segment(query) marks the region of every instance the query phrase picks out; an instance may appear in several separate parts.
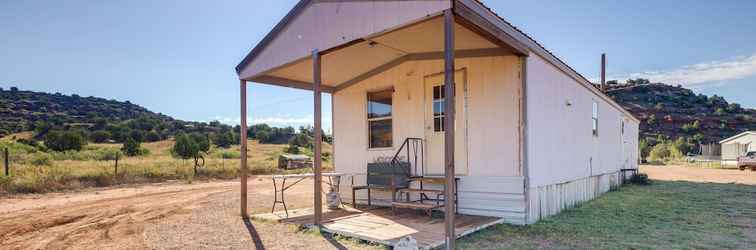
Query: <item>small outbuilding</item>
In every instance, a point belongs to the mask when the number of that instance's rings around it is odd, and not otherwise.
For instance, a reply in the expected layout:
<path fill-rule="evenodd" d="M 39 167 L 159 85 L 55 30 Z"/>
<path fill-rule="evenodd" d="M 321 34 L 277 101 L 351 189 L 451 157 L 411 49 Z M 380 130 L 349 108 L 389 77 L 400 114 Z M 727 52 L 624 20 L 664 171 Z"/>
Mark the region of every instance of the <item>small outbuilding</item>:
<path fill-rule="evenodd" d="M 723 166 L 733 166 L 737 165 L 737 159 L 739 156 L 743 156 L 747 153 L 752 151 L 756 151 L 756 131 L 747 131 L 720 141 L 721 148 L 722 152 L 722 156 L 721 160 Z"/>
<path fill-rule="evenodd" d="M 278 168 L 284 169 L 286 170 L 291 169 L 308 168 L 312 168 L 312 161 L 310 157 L 305 155 L 293 154 L 283 154 L 279 156 L 278 163 Z"/>

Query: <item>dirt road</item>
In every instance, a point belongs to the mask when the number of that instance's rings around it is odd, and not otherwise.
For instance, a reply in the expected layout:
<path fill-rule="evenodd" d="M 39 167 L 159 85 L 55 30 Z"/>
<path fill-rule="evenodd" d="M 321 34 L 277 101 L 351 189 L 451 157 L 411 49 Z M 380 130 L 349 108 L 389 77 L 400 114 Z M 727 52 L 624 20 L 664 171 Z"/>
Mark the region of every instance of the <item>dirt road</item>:
<path fill-rule="evenodd" d="M 73 193 L 24 196 L 13 198 L 0 198 L 0 245 L 5 249 L 155 249 L 177 248 L 276 249 L 310 248 L 330 249 L 344 247 L 340 243 L 316 234 L 307 234 L 282 224 L 242 220 L 239 215 L 239 182 L 228 181 L 188 184 L 178 182 L 174 183 L 146 185 L 134 187 L 88 190 Z M 268 178 L 255 177 L 249 180 L 250 194 L 248 198 L 251 213 L 269 211 L 273 197 L 272 185 Z M 305 181 L 287 191 L 287 205 L 291 208 L 310 207 L 312 200 L 312 181 Z M 294 234 L 299 234 L 297 241 L 281 240 Z"/>
<path fill-rule="evenodd" d="M 651 179 L 678 181 L 705 182 L 720 183 L 734 183 L 752 185 L 756 185 L 756 171 L 744 171 L 729 169 L 719 169 L 701 168 L 678 166 L 656 166 L 644 165 L 639 169 L 643 173 L 647 173 Z"/>

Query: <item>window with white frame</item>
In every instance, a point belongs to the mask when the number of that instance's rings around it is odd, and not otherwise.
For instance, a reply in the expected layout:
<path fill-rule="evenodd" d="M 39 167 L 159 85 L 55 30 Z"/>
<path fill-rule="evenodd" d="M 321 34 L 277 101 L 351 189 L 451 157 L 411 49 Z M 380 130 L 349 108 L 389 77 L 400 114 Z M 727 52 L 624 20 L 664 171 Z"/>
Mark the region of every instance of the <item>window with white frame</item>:
<path fill-rule="evenodd" d="M 592 110 L 592 133 L 594 136 L 598 136 L 598 103 L 595 101 L 593 101 Z"/>
<path fill-rule="evenodd" d="M 371 92 L 367 93 L 367 109 L 368 131 L 368 138 L 369 148 L 383 148 L 392 147 L 393 140 L 392 125 L 392 100 L 393 90 L 383 90 L 385 91 Z"/>

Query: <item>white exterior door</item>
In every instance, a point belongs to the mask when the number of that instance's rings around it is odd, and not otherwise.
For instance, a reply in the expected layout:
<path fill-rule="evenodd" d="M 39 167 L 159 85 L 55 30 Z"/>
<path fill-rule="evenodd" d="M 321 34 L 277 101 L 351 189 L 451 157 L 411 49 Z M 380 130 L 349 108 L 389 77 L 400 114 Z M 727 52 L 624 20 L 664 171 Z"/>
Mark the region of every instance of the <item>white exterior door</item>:
<path fill-rule="evenodd" d="M 425 109 L 425 134 L 427 153 L 425 168 L 422 173 L 427 176 L 440 175 L 444 175 L 444 136 L 446 128 L 444 126 L 445 115 L 443 111 L 446 103 L 446 95 L 444 89 L 444 74 L 436 74 L 425 78 L 425 93 L 424 97 Z M 455 173 L 458 175 L 467 175 L 467 133 L 466 107 L 467 99 L 466 90 L 467 84 L 465 80 L 466 75 L 466 70 L 458 70 L 455 74 L 456 97 L 455 118 Z"/>

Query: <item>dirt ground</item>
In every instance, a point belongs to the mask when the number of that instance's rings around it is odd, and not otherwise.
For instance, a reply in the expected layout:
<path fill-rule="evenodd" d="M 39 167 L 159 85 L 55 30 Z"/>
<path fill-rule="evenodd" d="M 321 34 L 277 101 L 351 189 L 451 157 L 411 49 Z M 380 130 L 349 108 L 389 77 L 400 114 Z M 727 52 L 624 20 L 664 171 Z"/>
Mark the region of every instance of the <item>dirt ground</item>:
<path fill-rule="evenodd" d="M 705 182 L 718 183 L 734 183 L 752 185 L 756 185 L 756 171 L 743 171 L 732 169 L 720 169 L 700 168 L 680 166 L 658 166 L 644 165 L 640 167 L 640 171 L 649 175 L 650 179 L 677 181 Z"/>
<path fill-rule="evenodd" d="M 351 241 L 329 239 L 315 233 L 308 233 L 287 225 L 260 221 L 242 220 L 239 213 L 239 181 L 188 184 L 181 182 L 103 189 L 90 189 L 72 193 L 60 193 L 0 198 L 0 245 L 5 249 L 204 249 L 212 248 L 237 249 L 334 249 L 371 247 Z M 270 212 L 273 198 L 273 185 L 269 178 L 255 177 L 249 180 L 250 194 L 248 198 L 251 213 Z M 287 207 L 292 208 L 312 207 L 312 180 L 305 180 L 287 191 Z"/>
<path fill-rule="evenodd" d="M 337 240 L 300 230 L 289 225 L 260 221 L 242 220 L 239 215 L 239 181 L 189 183 L 181 182 L 98 189 L 87 189 L 76 192 L 38 195 L 26 195 L 0 198 L 0 245 L 4 249 L 216 249 L 317 249 L 372 248 L 376 247 L 341 239 Z M 734 183 L 756 185 L 756 172 L 671 166 L 642 166 L 641 171 L 658 180 L 682 180 L 696 182 Z M 251 177 L 249 182 L 250 194 L 248 198 L 251 213 L 269 212 L 273 198 L 272 182 L 266 176 Z M 311 207 L 312 195 L 312 180 L 305 180 L 286 192 L 288 208 Z"/>

